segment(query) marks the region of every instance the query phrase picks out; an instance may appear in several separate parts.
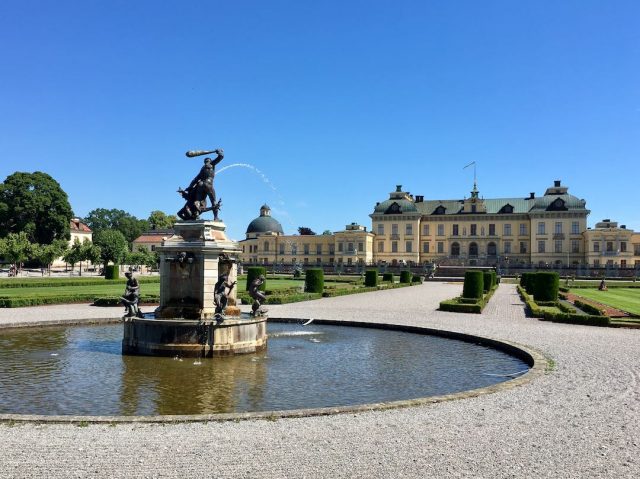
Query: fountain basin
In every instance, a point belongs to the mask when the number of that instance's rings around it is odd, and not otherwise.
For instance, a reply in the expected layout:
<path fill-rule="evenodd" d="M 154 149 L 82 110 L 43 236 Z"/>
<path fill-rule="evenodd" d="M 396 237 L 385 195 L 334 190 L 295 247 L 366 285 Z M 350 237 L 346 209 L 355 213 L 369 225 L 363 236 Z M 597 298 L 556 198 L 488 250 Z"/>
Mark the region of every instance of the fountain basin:
<path fill-rule="evenodd" d="M 138 318 L 125 318 L 122 345 L 122 354 L 157 356 L 205 357 L 226 356 L 258 352 L 266 348 L 267 340 L 266 328 L 267 316 L 254 317 L 244 315 L 239 318 L 230 318 L 220 322 L 213 320 L 205 320 Z"/>

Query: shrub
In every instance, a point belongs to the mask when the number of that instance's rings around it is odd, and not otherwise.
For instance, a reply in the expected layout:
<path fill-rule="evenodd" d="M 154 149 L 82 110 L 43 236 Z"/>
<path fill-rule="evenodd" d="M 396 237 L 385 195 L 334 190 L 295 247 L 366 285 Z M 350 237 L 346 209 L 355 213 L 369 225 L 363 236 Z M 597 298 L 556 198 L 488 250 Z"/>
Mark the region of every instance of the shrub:
<path fill-rule="evenodd" d="M 483 271 L 483 291 L 486 293 L 490 291 L 492 287 L 493 279 L 492 275 L 492 271 L 488 270 L 484 270 L 486 271 Z"/>
<path fill-rule="evenodd" d="M 423 279 L 422 276 L 415 274 L 414 274 L 411 281 L 413 283 L 417 283 L 421 284 L 423 283 Z"/>
<path fill-rule="evenodd" d="M 463 298 L 477 298 L 481 299 L 483 296 L 483 272 L 476 270 L 465 271 L 465 276 L 463 290 Z"/>
<path fill-rule="evenodd" d="M 412 278 L 412 274 L 411 272 L 407 270 L 403 270 L 400 274 L 400 283 L 410 283 Z"/>
<path fill-rule="evenodd" d="M 458 302 L 457 298 L 440 302 L 440 310 L 443 311 L 453 312 L 470 313 L 480 314 L 482 310 L 482 305 L 477 302 L 471 304 Z"/>
<path fill-rule="evenodd" d="M 529 294 L 534 294 L 534 281 L 536 273 L 532 272 L 524 272 L 521 277 L 520 284 L 525 290 Z"/>
<path fill-rule="evenodd" d="M 304 291 L 310 293 L 322 293 L 324 286 L 324 278 L 323 269 L 319 268 L 315 268 L 311 269 L 307 269 L 306 272 L 305 283 L 305 287 Z"/>
<path fill-rule="evenodd" d="M 558 301 L 559 281 L 559 274 L 555 272 L 537 272 L 535 276 L 534 297 L 536 302 L 545 301 Z"/>
<path fill-rule="evenodd" d="M 115 264 L 111 265 L 107 265 L 105 269 L 105 279 L 110 280 L 119 279 L 119 266 Z"/>
<path fill-rule="evenodd" d="M 248 291 L 250 285 L 252 281 L 261 275 L 266 276 L 266 268 L 261 266 L 252 266 L 247 269 L 247 273 L 246 290 Z M 265 291 L 266 287 L 266 281 L 260 286 L 259 290 Z"/>
<path fill-rule="evenodd" d="M 378 270 L 376 269 L 370 269 L 365 272 L 365 285 L 366 287 L 370 287 L 377 286 L 378 284 Z"/>
<path fill-rule="evenodd" d="M 382 279 L 383 282 L 389 282 L 393 283 L 394 281 L 394 277 L 393 273 L 384 273 Z"/>
<path fill-rule="evenodd" d="M 593 305 L 584 302 L 579 300 L 575 300 L 575 305 L 583 311 L 591 315 L 598 316 L 604 316 L 604 311 Z"/>

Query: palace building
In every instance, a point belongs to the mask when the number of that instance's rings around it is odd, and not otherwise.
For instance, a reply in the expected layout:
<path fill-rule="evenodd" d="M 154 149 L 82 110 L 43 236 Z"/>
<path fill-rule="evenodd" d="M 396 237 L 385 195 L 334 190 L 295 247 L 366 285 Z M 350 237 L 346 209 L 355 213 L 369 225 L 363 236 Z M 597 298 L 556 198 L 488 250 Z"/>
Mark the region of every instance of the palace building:
<path fill-rule="evenodd" d="M 345 230 L 323 235 L 285 235 L 279 222 L 273 217 L 267 204 L 260 209 L 260 216 L 251 221 L 246 232 L 246 239 L 240 242 L 243 249 L 241 262 L 257 264 L 289 264 L 324 265 L 357 264 L 422 265 L 435 263 L 439 265 L 522 267 L 533 266 L 557 268 L 567 266 L 611 267 L 640 269 L 640 234 L 608 220 L 596 224 L 594 229 L 587 228 L 588 211 L 585 200 L 568 193 L 570 189 L 558 180 L 540 196 L 530 193 L 521 197 L 499 198 L 482 198 L 475 182 L 469 198 L 425 200 L 424 196 L 411 194 L 398 185 L 386 200 L 377 203 L 371 216 L 371 231 L 355 223 L 346 226 Z"/>

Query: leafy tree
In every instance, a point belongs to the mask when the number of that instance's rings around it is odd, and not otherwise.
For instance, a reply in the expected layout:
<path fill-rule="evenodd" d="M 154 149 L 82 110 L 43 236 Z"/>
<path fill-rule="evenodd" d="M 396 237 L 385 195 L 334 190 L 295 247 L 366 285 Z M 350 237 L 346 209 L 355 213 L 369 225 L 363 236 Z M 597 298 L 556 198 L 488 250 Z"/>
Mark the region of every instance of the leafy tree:
<path fill-rule="evenodd" d="M 30 243 L 50 244 L 57 239 L 70 239 L 70 223 L 73 213 L 66 194 L 62 189 L 59 183 L 46 173 L 40 172 L 28 173 L 16 172 L 6 178 L 4 182 L 0 184 L 0 237 L 4 237 L 11 233 L 25 232 Z"/>
<path fill-rule="evenodd" d="M 73 243 L 63 256 L 63 260 L 67 263 L 71 264 L 72 270 L 73 271 L 76 263 L 81 262 L 83 258 L 83 247 L 78 237 L 76 237 Z"/>
<path fill-rule="evenodd" d="M 323 235 L 331 235 L 333 234 L 331 230 L 324 230 L 322 234 Z"/>
<path fill-rule="evenodd" d="M 87 240 L 85 240 L 83 244 L 83 260 L 90 262 L 95 265 L 101 261 L 101 248 L 95 244 Z"/>
<path fill-rule="evenodd" d="M 163 212 L 158 210 L 155 210 L 150 213 L 148 220 L 151 229 L 167 229 L 172 228 L 177 219 L 176 215 L 168 215 Z"/>
<path fill-rule="evenodd" d="M 9 233 L 6 238 L 3 239 L 3 254 L 6 260 L 17 265 L 29 259 L 32 253 L 33 249 L 32 243 L 30 242 L 26 232 L 21 232 L 19 233 Z"/>
<path fill-rule="evenodd" d="M 302 226 L 298 228 L 298 233 L 301 235 L 316 235 L 316 234 L 311 228 Z"/>
<path fill-rule="evenodd" d="M 122 210 L 116 209 L 109 209 L 99 208 L 90 211 L 83 221 L 93 230 L 94 234 L 102 230 L 110 229 L 120 231 L 124 236 L 129 244 L 131 243 L 145 231 L 149 229 L 149 224 L 147 220 L 140 220 L 134 216 Z"/>
<path fill-rule="evenodd" d="M 116 264 L 120 264 L 124 259 L 128 251 L 127 241 L 123 234 L 120 231 L 111 229 L 103 229 L 95 233 L 93 239 L 94 244 L 100 248 L 100 258 L 105 267 L 105 270 L 109 262 Z"/>
<path fill-rule="evenodd" d="M 49 274 L 51 273 L 51 265 L 56 259 L 65 255 L 68 249 L 68 241 L 60 239 L 62 240 L 57 240 L 48 245 L 34 245 L 32 252 L 32 258 L 38 261 L 42 265 L 46 267 Z"/>

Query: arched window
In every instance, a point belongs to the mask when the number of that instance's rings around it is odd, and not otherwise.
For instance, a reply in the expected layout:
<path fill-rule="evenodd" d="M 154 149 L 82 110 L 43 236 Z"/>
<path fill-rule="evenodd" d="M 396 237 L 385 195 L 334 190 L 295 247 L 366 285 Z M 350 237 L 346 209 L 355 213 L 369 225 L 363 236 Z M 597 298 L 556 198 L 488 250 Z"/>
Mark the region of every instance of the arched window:
<path fill-rule="evenodd" d="M 478 256 L 478 247 L 477 243 L 473 242 L 469 244 L 469 256 Z"/>
<path fill-rule="evenodd" d="M 453 242 L 451 246 L 451 256 L 456 257 L 460 255 L 460 244 L 456 242 Z"/>
<path fill-rule="evenodd" d="M 487 251 L 488 256 L 496 256 L 497 252 L 496 244 L 493 242 L 491 242 L 488 244 Z"/>

